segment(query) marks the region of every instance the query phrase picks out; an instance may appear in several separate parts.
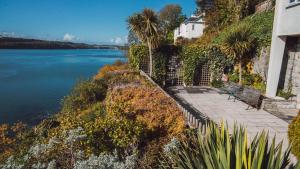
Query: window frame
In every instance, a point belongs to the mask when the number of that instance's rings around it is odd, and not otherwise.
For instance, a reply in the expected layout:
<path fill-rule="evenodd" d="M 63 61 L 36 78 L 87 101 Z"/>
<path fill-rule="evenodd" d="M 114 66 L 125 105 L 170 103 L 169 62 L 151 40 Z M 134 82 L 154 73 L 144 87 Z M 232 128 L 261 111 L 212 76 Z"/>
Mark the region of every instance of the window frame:
<path fill-rule="evenodd" d="M 300 5 L 300 0 L 288 0 L 288 4 L 287 8 L 290 8 L 295 6 Z M 292 1 L 292 2 L 291 3 L 291 1 Z"/>

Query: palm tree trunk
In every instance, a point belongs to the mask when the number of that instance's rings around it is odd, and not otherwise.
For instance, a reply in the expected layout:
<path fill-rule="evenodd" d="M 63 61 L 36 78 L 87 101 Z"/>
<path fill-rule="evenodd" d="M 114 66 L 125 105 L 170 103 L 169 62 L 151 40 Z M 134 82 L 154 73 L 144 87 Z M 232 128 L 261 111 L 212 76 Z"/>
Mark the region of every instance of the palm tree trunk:
<path fill-rule="evenodd" d="M 239 85 L 242 85 L 242 58 L 240 55 L 239 60 Z"/>
<path fill-rule="evenodd" d="M 151 78 L 152 76 L 153 71 L 152 73 L 153 69 L 152 71 L 153 68 L 153 64 L 152 53 L 152 48 L 151 44 L 149 40 L 147 40 L 148 47 L 149 51 L 149 74 Z"/>

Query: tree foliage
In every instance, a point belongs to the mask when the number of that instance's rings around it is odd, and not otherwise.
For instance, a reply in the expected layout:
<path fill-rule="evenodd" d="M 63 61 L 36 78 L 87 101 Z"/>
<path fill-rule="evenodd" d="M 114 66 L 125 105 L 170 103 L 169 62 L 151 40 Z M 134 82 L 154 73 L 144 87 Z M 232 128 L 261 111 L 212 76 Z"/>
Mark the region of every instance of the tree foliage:
<path fill-rule="evenodd" d="M 231 57 L 238 63 L 239 67 L 239 84 L 242 85 L 242 73 L 243 63 L 248 56 L 248 59 L 251 55 L 250 52 L 254 50 L 255 44 L 255 40 L 253 36 L 252 37 L 252 32 L 251 28 L 247 25 L 240 25 L 240 26 L 228 33 L 225 37 L 222 45 L 221 48 L 226 55 Z"/>
<path fill-rule="evenodd" d="M 127 21 L 129 26 L 129 30 L 135 33 L 135 34 L 139 39 L 142 42 L 146 45 L 147 45 L 149 52 L 149 57 L 150 63 L 149 61 L 150 76 L 152 77 L 153 62 L 152 53 L 152 49 L 158 47 L 160 40 L 160 32 L 161 30 L 159 25 L 160 23 L 158 18 L 156 14 L 153 10 L 145 8 L 141 13 L 136 13 L 129 17 Z"/>
<path fill-rule="evenodd" d="M 255 5 L 256 5 L 263 0 L 214 0 L 213 3 L 214 4 L 212 8 L 208 9 L 204 18 L 205 21 L 207 26 L 205 30 L 209 32 L 211 31 L 213 32 L 222 30 L 222 29 L 231 24 L 240 21 L 247 16 L 252 15 L 255 11 Z M 206 2 L 210 0 L 200 0 L 200 5 Z"/>
<path fill-rule="evenodd" d="M 185 16 L 182 13 L 182 7 L 176 4 L 169 4 L 165 6 L 159 11 L 159 18 L 162 23 L 162 27 L 164 28 L 164 34 L 166 35 L 166 39 L 167 39 L 171 42 L 173 42 L 173 36 L 170 36 L 173 32 L 175 28 L 179 27 L 181 23 L 185 20 Z"/>

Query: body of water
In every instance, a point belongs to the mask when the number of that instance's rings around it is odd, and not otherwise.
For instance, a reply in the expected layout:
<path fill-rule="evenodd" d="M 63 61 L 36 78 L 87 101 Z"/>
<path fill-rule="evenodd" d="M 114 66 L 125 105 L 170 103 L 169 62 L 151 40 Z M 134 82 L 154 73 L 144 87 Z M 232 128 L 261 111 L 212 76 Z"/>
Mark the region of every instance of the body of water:
<path fill-rule="evenodd" d="M 68 94 L 78 79 L 85 79 L 90 78 L 97 73 L 100 68 L 106 64 L 111 64 L 118 60 L 126 60 L 122 52 L 118 50 L 102 50 L 97 50 L 0 50 L 0 123 L 13 123 L 19 121 L 31 124 L 38 122 L 43 118 L 56 112 L 59 111 L 61 99 Z"/>

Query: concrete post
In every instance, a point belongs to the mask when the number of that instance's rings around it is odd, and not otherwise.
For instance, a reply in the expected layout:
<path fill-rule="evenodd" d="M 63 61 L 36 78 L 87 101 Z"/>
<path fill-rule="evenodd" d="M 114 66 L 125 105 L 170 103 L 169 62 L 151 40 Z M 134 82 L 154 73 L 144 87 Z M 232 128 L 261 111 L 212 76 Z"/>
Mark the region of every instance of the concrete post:
<path fill-rule="evenodd" d="M 300 109 L 300 93 L 298 93 L 297 96 L 297 109 Z"/>
<path fill-rule="evenodd" d="M 267 97 L 271 97 L 271 98 L 276 96 L 278 86 L 280 75 L 282 62 L 284 54 L 286 39 L 286 37 L 281 38 L 276 36 L 274 37 L 273 35 L 272 42 L 269 65 L 267 81 L 267 86 L 266 93 Z"/>
<path fill-rule="evenodd" d="M 268 72 L 266 93 L 267 97 L 271 97 L 271 98 L 276 96 L 279 81 L 281 69 L 281 66 L 284 54 L 285 47 L 286 41 L 286 37 L 279 37 L 280 24 L 281 20 L 281 15 L 283 11 L 283 4 L 285 3 L 281 3 L 281 0 L 276 0 L 275 13 L 273 27 L 272 39 L 270 56 Z"/>

